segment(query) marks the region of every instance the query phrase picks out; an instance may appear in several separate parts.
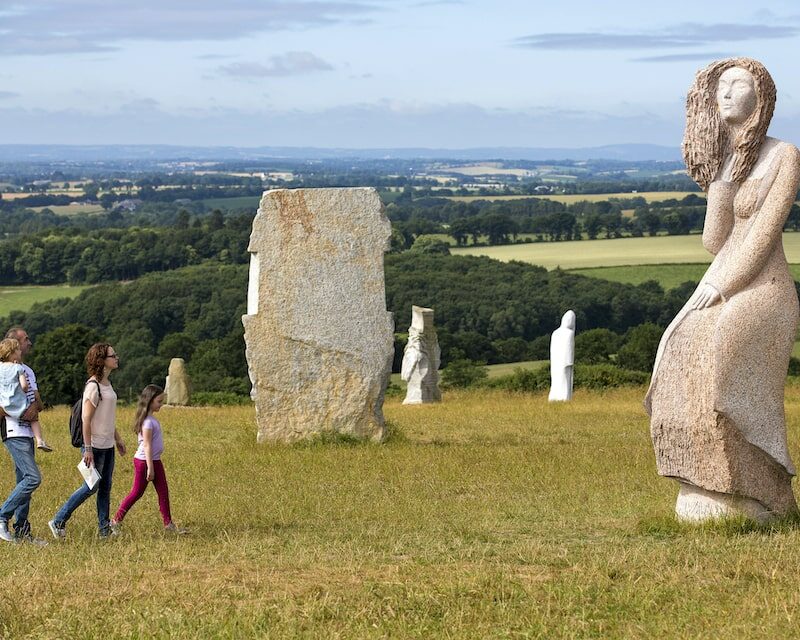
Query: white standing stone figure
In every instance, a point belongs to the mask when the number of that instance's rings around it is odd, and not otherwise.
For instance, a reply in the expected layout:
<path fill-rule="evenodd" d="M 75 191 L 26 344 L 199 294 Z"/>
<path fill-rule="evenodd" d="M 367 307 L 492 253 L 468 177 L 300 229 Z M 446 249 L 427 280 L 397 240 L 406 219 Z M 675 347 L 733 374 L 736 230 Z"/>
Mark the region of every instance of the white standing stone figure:
<path fill-rule="evenodd" d="M 574 357 L 576 317 L 574 311 L 570 310 L 563 315 L 560 327 L 554 331 L 551 337 L 550 352 L 551 386 L 548 401 L 568 401 L 572 399 L 573 391 Z"/>
<path fill-rule="evenodd" d="M 742 515 L 760 520 L 797 513 L 797 506 L 791 485 L 795 469 L 788 451 L 784 407 L 784 384 L 798 324 L 798 297 L 782 246 L 782 230 L 800 185 L 800 153 L 795 146 L 766 136 L 775 104 L 776 88 L 768 72 L 760 63 L 747 57 L 717 61 L 697 73 L 687 99 L 687 121 L 683 150 L 689 174 L 707 193 L 707 208 L 703 232 L 703 246 L 715 257 L 693 294 L 666 330 L 660 342 L 645 406 L 651 417 L 650 425 L 658 473 L 679 482 L 676 512 L 680 519 L 695 521 L 729 515 Z"/>
<path fill-rule="evenodd" d="M 368 188 L 321 189 L 276 190 L 265 192 L 253 223 L 249 246 L 251 257 L 247 315 L 243 317 L 247 358 L 258 427 L 258 441 L 293 441 L 326 431 L 380 441 L 386 433 L 382 408 L 394 351 L 392 315 L 386 310 L 383 258 L 388 247 L 391 229 L 376 190 Z"/>
<path fill-rule="evenodd" d="M 408 335 L 408 341 L 405 347 L 401 370 L 401 378 L 407 382 L 407 394 L 403 404 L 420 404 L 437 402 L 441 401 L 441 394 L 438 385 L 439 380 L 440 350 L 433 320 L 434 314 L 434 309 L 412 306 L 412 320 Z"/>
<path fill-rule="evenodd" d="M 165 400 L 166 404 L 177 406 L 185 406 L 190 403 L 191 385 L 185 366 L 185 361 L 181 358 L 172 358 L 169 367 L 169 372 L 166 378 L 165 391 Z"/>

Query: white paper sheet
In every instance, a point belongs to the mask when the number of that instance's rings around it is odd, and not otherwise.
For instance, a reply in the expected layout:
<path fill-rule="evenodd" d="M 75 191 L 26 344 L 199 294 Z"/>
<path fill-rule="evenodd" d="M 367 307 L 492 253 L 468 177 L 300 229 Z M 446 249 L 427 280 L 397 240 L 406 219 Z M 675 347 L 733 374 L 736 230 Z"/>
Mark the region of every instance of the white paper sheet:
<path fill-rule="evenodd" d="M 89 489 L 93 489 L 101 477 L 94 466 L 88 468 L 82 458 L 80 462 L 77 466 L 78 469 L 85 481 Z"/>

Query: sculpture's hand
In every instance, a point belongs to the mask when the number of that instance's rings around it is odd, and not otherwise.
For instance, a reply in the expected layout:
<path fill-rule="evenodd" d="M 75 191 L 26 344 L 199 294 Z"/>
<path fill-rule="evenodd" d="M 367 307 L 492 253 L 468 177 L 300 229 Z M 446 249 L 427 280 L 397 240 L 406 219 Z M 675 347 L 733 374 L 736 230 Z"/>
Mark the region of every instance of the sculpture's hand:
<path fill-rule="evenodd" d="M 706 283 L 694 293 L 692 304 L 692 309 L 697 310 L 707 308 L 712 306 L 720 301 L 722 297 L 718 290 L 710 284 Z"/>

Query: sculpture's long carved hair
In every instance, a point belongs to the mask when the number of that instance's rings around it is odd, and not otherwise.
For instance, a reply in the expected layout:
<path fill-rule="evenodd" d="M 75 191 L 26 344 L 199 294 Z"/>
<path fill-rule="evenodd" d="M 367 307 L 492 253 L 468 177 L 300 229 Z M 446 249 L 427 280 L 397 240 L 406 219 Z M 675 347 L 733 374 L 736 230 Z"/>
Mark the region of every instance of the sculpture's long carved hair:
<path fill-rule="evenodd" d="M 697 73 L 686 99 L 687 119 L 682 147 L 684 160 L 691 178 L 705 190 L 716 177 L 729 149 L 734 153 L 732 180 L 741 184 L 750 174 L 758 158 L 760 149 L 772 117 L 776 100 L 776 89 L 773 79 L 761 63 L 751 58 L 741 57 L 716 61 Z M 717 104 L 717 89 L 719 79 L 723 72 L 734 67 L 744 68 L 753 76 L 757 98 L 756 108 L 745 122 L 734 139 L 730 141 L 731 129 L 722 121 Z"/>

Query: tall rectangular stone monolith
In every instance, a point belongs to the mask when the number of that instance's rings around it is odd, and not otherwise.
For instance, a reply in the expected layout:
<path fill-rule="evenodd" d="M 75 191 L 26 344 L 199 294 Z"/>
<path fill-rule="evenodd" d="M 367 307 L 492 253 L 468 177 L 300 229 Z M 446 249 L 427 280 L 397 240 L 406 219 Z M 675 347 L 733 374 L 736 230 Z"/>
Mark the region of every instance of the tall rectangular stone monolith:
<path fill-rule="evenodd" d="M 382 407 L 393 355 L 393 319 L 386 309 L 383 260 L 392 230 L 375 189 L 368 188 L 278 190 L 265 192 L 253 224 L 249 247 L 251 257 L 247 315 L 243 316 L 247 358 L 258 427 L 258 441 L 292 441 L 325 431 L 378 440 L 383 439 L 385 430 Z"/>

